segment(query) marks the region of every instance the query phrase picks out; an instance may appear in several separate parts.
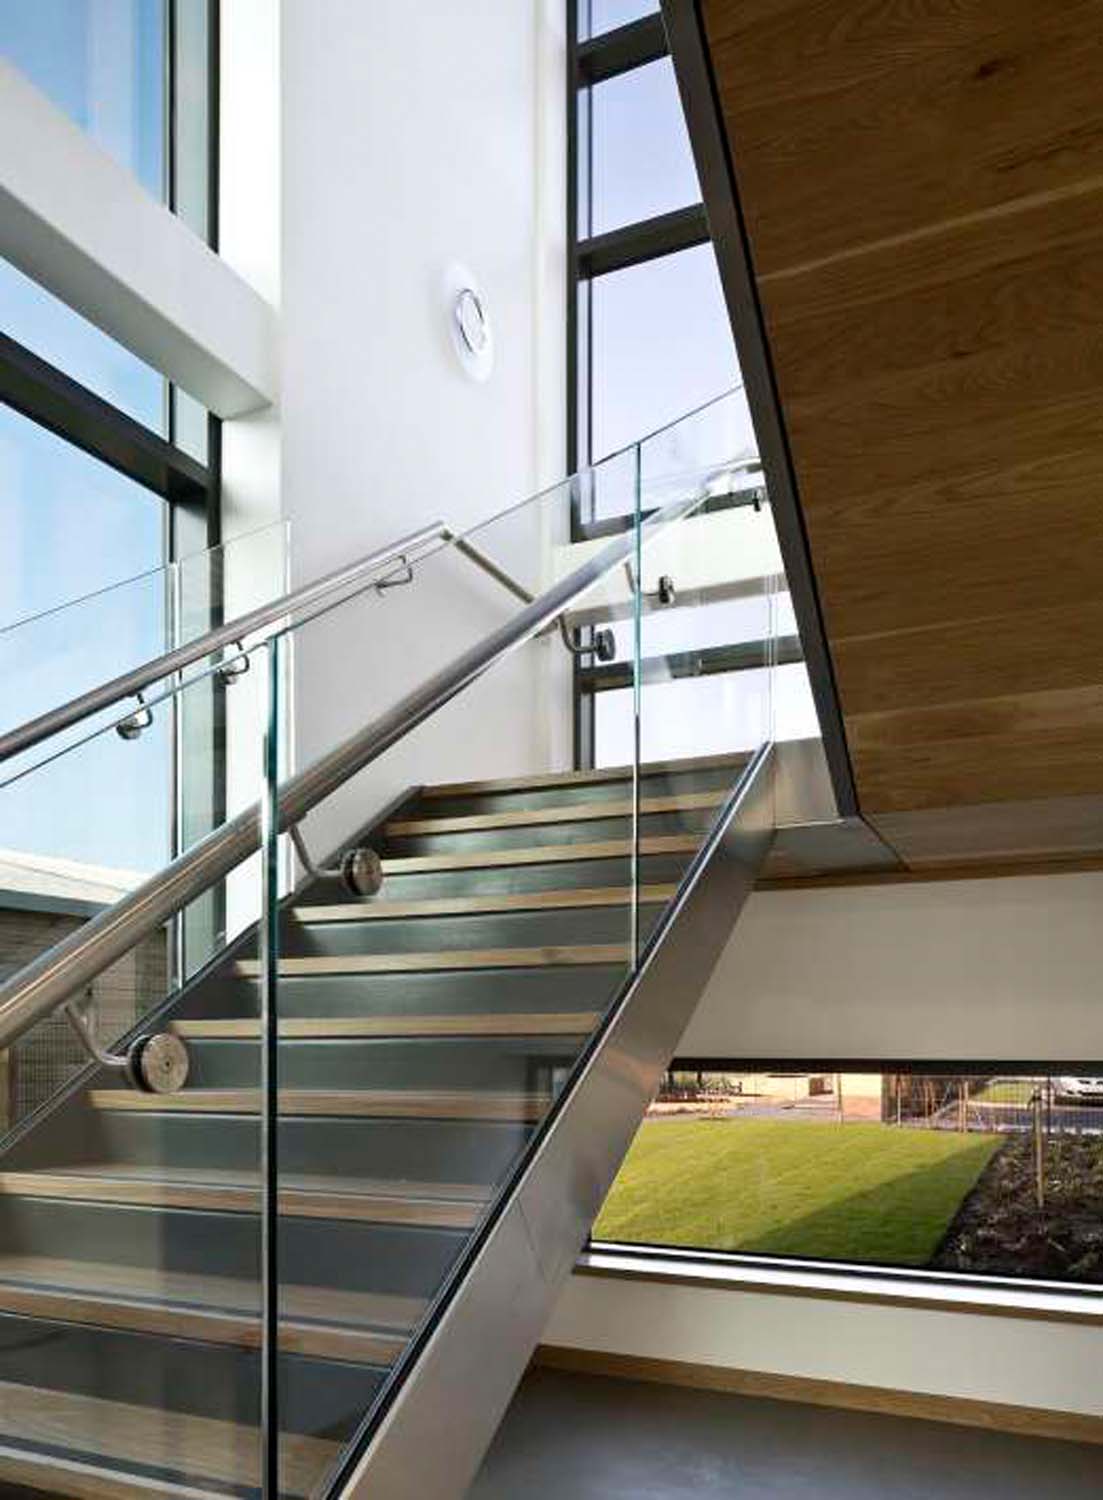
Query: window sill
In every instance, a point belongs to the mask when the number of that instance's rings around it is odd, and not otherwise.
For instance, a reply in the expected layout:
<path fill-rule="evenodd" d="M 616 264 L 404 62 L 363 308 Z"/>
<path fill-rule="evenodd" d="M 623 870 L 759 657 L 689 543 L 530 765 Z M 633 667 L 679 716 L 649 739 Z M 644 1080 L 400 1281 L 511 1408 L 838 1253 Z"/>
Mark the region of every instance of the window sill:
<path fill-rule="evenodd" d="M 733 1255 L 653 1250 L 597 1244 L 580 1255 L 575 1274 L 656 1283 L 903 1307 L 1103 1326 L 1103 1288 L 1071 1288 L 1048 1282 L 1013 1282 L 940 1273 L 922 1273 L 846 1266 L 830 1267 L 802 1261 L 766 1261 Z"/>

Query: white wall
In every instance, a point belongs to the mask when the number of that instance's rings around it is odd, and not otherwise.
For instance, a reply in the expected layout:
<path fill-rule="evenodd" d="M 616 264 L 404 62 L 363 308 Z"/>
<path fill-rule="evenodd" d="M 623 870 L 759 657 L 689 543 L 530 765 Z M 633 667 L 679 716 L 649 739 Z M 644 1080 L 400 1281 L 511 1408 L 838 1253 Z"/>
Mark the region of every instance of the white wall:
<path fill-rule="evenodd" d="M 637 1356 L 1092 1415 L 1103 1415 L 1103 1396 L 1097 1376 L 1100 1336 L 1099 1327 L 968 1313 L 741 1291 L 669 1285 L 575 1274 L 568 1283 L 543 1337 L 547 1344 Z"/>
<path fill-rule="evenodd" d="M 292 521 L 293 578 L 306 580 L 438 517 L 461 527 L 519 500 L 564 473 L 564 45 L 562 7 L 553 0 L 480 0 L 476 4 L 398 0 L 293 0 L 282 7 L 282 305 L 284 332 L 281 426 L 283 508 Z M 311 759 L 515 609 L 516 604 L 462 568 L 440 566 L 411 589 L 362 602 L 301 640 L 296 673 L 296 727 L 300 762 Z M 564 672 L 560 712 L 549 717 L 533 676 L 510 667 L 482 695 L 475 728 L 460 716 L 356 794 L 361 811 L 410 781 L 539 768 L 552 763 L 550 725 L 568 714 Z M 497 363 L 489 382 L 479 385 L 462 373 L 452 343 L 444 273 L 458 260 L 480 281 L 493 323 Z M 318 819 L 322 844 L 340 833 L 345 811 Z"/>
<path fill-rule="evenodd" d="M 762 892 L 753 895 L 679 1049 L 683 1055 L 773 1059 L 796 1058 L 1094 1060 L 1103 1057 L 1103 1011 L 1098 977 L 1103 969 L 1103 872 Z"/>

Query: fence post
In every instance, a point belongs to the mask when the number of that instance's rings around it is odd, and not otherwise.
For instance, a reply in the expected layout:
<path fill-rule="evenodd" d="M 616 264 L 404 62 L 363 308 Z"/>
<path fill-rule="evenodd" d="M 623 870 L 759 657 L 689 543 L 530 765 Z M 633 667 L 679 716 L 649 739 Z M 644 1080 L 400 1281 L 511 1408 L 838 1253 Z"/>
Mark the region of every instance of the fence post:
<path fill-rule="evenodd" d="M 1045 1208 L 1045 1189 L 1042 1121 L 1042 1095 L 1040 1089 L 1035 1088 L 1032 1098 L 1033 1126 L 1033 1136 L 1036 1206 L 1040 1213 Z"/>

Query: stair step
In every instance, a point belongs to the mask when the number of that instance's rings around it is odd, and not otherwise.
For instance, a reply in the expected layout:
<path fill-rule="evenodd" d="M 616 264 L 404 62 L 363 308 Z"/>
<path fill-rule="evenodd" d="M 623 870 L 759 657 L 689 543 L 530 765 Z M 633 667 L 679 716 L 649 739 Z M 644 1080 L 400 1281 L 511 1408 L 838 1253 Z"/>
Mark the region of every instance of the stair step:
<path fill-rule="evenodd" d="M 636 810 L 633 798 L 597 800 L 585 803 L 456 816 L 414 818 L 391 821 L 383 829 L 384 837 L 399 837 L 483 831 L 550 824 L 565 824 L 621 817 L 631 818 Z M 717 808 L 725 799 L 726 793 L 709 791 L 641 798 L 639 808 L 640 815 L 664 814 Z"/>
<path fill-rule="evenodd" d="M 0 1255 L 0 1313 L 122 1329 L 149 1335 L 254 1348 L 262 1346 L 258 1284 L 226 1278 L 40 1257 Z M 418 1313 L 408 1314 L 396 1326 L 392 1304 L 401 1300 L 302 1287 L 284 1287 L 281 1299 L 280 1349 L 285 1353 L 379 1365 L 392 1364 L 403 1348 Z M 373 1326 L 373 1315 L 390 1312 L 390 1326 Z"/>
<path fill-rule="evenodd" d="M 360 1038 L 370 1039 L 425 1038 L 585 1036 L 592 1031 L 600 1018 L 599 1011 L 552 1013 L 359 1016 L 283 1018 L 279 1023 L 279 1036 L 288 1039 L 319 1039 Z M 255 1040 L 261 1037 L 260 1019 L 232 1018 L 172 1021 L 170 1029 L 182 1039 Z"/>
<path fill-rule="evenodd" d="M 499 1120 L 532 1122 L 540 1119 L 552 1101 L 547 1094 L 435 1090 L 280 1090 L 279 1111 L 284 1117 L 307 1116 Z M 92 1109 L 154 1113 L 188 1113 L 259 1114 L 261 1105 L 260 1089 L 186 1089 L 178 1093 L 161 1095 L 141 1093 L 122 1087 L 115 1089 L 93 1089 L 85 1096 Z"/>
<path fill-rule="evenodd" d="M 450 970 L 557 967 L 577 965 L 627 964 L 631 954 L 630 945 L 623 943 L 502 949 L 460 949 L 438 952 L 320 955 L 280 958 L 279 973 L 286 976 L 315 976 L 331 974 L 377 974 Z M 233 966 L 232 974 L 245 978 L 258 978 L 262 964 L 257 959 L 242 959 Z"/>
<path fill-rule="evenodd" d="M 424 800 L 468 796 L 618 782 L 631 782 L 635 770 L 630 764 L 590 770 L 531 774 L 487 780 L 437 784 L 425 787 L 420 795 Z M 748 755 L 740 753 L 640 763 L 639 770 L 640 777 L 686 774 L 694 771 L 722 768 L 739 768 L 747 763 Z"/>
<path fill-rule="evenodd" d="M 128 1170 L 113 1166 L 96 1168 L 0 1172 L 0 1195 L 61 1199 L 135 1206 L 255 1214 L 262 1212 L 263 1196 L 258 1175 L 214 1169 L 174 1169 L 170 1166 Z M 279 1198 L 280 1215 L 467 1230 L 478 1222 L 488 1190 L 465 1184 L 362 1182 L 351 1188 L 346 1178 L 283 1177 Z"/>
<path fill-rule="evenodd" d="M 294 908 L 293 917 L 302 924 L 334 923 L 506 913 L 510 912 L 627 906 L 632 894 L 629 887 L 614 886 L 555 891 L 507 892 L 475 896 L 452 896 L 403 901 L 375 900 L 327 905 L 306 905 Z M 639 888 L 639 901 L 645 904 L 662 904 L 673 898 L 677 890 L 675 884 L 657 884 Z"/>
<path fill-rule="evenodd" d="M 225 1486 L 256 1488 L 260 1482 L 260 1440 L 257 1428 L 217 1419 L 108 1400 L 86 1394 L 0 1381 L 0 1482 L 79 1500 L 225 1500 Z M 285 1493 L 305 1496 L 338 1454 L 339 1444 L 318 1438 L 285 1433 L 281 1438 L 281 1476 Z M 208 1483 L 220 1487 L 214 1491 L 202 1487 Z"/>
<path fill-rule="evenodd" d="M 383 877 L 425 872 L 490 868 L 523 865 L 537 865 L 632 857 L 633 847 L 632 839 L 613 839 L 585 843 L 579 842 L 507 849 L 485 849 L 462 853 L 447 853 L 387 858 L 382 860 Z M 703 834 L 683 834 L 648 835 L 637 841 L 640 855 L 693 854 L 701 846 Z"/>

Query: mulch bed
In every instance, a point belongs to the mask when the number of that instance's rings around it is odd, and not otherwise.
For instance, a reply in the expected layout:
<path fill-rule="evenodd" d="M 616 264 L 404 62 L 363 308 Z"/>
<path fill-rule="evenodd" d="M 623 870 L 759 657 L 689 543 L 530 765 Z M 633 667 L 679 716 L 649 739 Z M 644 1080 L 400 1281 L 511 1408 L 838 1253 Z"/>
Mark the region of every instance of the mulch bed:
<path fill-rule="evenodd" d="M 1033 1146 L 1030 1134 L 1012 1137 L 995 1155 L 955 1217 L 930 1265 L 932 1269 L 1085 1282 L 1103 1282 L 1103 1138 L 1055 1136 L 1045 1143 L 1045 1209 L 1036 1207 Z"/>

